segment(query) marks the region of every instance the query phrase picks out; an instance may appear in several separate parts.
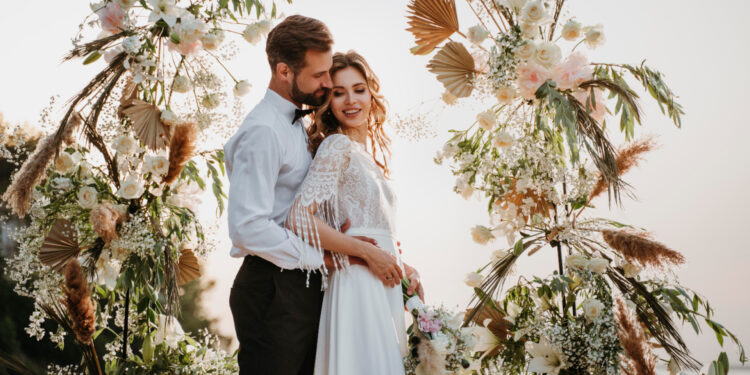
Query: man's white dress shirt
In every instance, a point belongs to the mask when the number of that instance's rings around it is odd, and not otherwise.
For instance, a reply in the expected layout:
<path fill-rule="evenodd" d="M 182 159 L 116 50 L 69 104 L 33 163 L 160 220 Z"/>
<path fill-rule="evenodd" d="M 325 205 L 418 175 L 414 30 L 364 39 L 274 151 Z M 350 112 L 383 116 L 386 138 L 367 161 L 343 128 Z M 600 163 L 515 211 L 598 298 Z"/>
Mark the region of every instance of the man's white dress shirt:
<path fill-rule="evenodd" d="M 229 233 L 233 246 L 229 255 L 236 257 L 255 255 L 269 261 L 283 269 L 297 269 L 314 270 L 323 267 L 322 254 L 296 236 L 293 232 L 283 226 L 298 189 L 306 175 L 311 161 L 303 119 L 292 124 L 296 106 L 269 88 L 263 99 L 247 116 L 238 130 L 224 146 L 227 173 L 230 183 L 228 202 L 228 221 Z"/>

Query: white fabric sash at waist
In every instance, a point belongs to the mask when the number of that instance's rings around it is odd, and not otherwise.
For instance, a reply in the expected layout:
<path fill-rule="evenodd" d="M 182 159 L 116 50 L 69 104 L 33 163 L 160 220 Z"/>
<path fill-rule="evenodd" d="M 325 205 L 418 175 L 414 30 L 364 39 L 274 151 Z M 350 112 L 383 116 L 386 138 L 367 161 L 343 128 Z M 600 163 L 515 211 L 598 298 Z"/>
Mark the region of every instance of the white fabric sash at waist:
<path fill-rule="evenodd" d="M 355 227 L 351 227 L 346 233 L 347 235 L 354 236 L 378 236 L 376 237 L 395 239 L 391 231 L 387 229 L 379 228 Z"/>

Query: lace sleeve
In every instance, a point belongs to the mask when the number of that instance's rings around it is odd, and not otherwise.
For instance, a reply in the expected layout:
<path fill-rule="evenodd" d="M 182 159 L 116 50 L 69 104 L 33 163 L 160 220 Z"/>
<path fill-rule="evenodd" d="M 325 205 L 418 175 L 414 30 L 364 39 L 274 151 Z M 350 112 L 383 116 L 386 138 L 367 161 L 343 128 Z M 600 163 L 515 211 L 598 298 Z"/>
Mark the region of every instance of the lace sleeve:
<path fill-rule="evenodd" d="M 317 224 L 313 216 L 317 217 L 336 230 L 340 230 L 342 222 L 338 210 L 338 200 L 339 196 L 338 185 L 342 173 L 348 168 L 352 146 L 351 141 L 346 135 L 334 134 L 325 139 L 319 147 L 317 153 L 292 205 L 286 220 L 286 226 L 293 230 L 300 238 L 309 244 L 322 255 L 323 249 L 318 232 Z M 333 253 L 334 262 L 343 266 L 348 266 L 348 258 L 344 255 Z M 323 265 L 322 273 L 327 274 L 327 268 Z"/>

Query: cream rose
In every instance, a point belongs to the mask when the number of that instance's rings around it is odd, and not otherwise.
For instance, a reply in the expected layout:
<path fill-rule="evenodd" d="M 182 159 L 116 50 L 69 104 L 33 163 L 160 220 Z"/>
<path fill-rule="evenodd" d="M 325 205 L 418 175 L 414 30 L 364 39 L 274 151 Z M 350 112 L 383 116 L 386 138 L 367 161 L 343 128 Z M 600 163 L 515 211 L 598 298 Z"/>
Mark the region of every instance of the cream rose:
<path fill-rule="evenodd" d="M 521 11 L 521 19 L 523 23 L 534 25 L 540 25 L 548 23 L 551 19 L 544 4 L 542 0 L 533 0 L 526 3 Z"/>
<path fill-rule="evenodd" d="M 536 51 L 536 45 L 533 41 L 527 40 L 523 45 L 519 47 L 516 53 L 519 58 L 525 60 L 531 59 L 535 55 Z"/>
<path fill-rule="evenodd" d="M 491 131 L 497 122 L 495 113 L 491 110 L 487 110 L 478 114 L 476 118 L 479 126 L 486 131 Z"/>
<path fill-rule="evenodd" d="M 560 48 L 554 43 L 544 41 L 546 42 L 541 42 L 536 45 L 536 50 L 534 56 L 535 61 L 541 65 L 548 68 L 556 64 L 560 61 L 562 56 Z"/>
<path fill-rule="evenodd" d="M 185 76 L 181 75 L 177 75 L 174 79 L 173 84 L 173 90 L 179 93 L 185 93 L 191 90 L 192 88 L 192 82 Z"/>
<path fill-rule="evenodd" d="M 168 109 L 164 109 L 161 113 L 160 119 L 165 125 L 170 126 L 176 125 L 179 121 L 179 119 L 177 115 L 172 111 Z"/>
<path fill-rule="evenodd" d="M 125 155 L 131 155 L 135 153 L 138 147 L 137 142 L 134 138 L 128 135 L 123 134 L 116 137 L 113 142 L 113 147 L 117 153 Z"/>
<path fill-rule="evenodd" d="M 93 209 L 97 205 L 98 201 L 98 193 L 96 189 L 92 187 L 88 186 L 83 186 L 79 191 L 77 195 L 78 198 L 78 202 L 80 206 L 86 209 Z"/>
<path fill-rule="evenodd" d="M 563 26 L 561 33 L 562 38 L 568 41 L 574 41 L 578 39 L 582 36 L 582 25 L 578 22 L 573 19 L 569 19 Z"/>
<path fill-rule="evenodd" d="M 242 80 L 238 82 L 234 85 L 233 91 L 235 96 L 243 96 L 250 92 L 250 90 L 252 86 L 247 80 Z"/>
<path fill-rule="evenodd" d="M 565 257 L 565 266 L 569 268 L 581 270 L 585 269 L 586 265 L 587 265 L 588 261 L 585 255 L 581 254 L 573 254 Z"/>
<path fill-rule="evenodd" d="M 76 168 L 82 157 L 80 153 L 76 152 L 72 154 L 67 152 L 62 152 L 59 156 L 55 163 L 55 170 L 62 174 L 64 174 L 72 171 Z"/>
<path fill-rule="evenodd" d="M 476 44 L 480 44 L 489 36 L 489 32 L 481 25 L 476 25 L 469 28 L 467 33 L 467 37 L 471 43 Z"/>
<path fill-rule="evenodd" d="M 483 245 L 487 244 L 493 237 L 490 229 L 481 225 L 477 225 L 471 229 L 471 235 L 473 240 L 477 243 Z"/>
<path fill-rule="evenodd" d="M 505 131 L 501 130 L 494 135 L 493 140 L 493 144 L 496 148 L 501 149 L 512 145 L 515 141 L 511 134 Z"/>
<path fill-rule="evenodd" d="M 522 36 L 528 39 L 535 39 L 540 36 L 540 27 L 539 25 L 523 23 L 519 26 L 521 27 Z"/>
<path fill-rule="evenodd" d="M 144 192 L 144 188 L 138 179 L 135 175 L 131 175 L 123 181 L 121 183 L 120 188 L 116 193 L 116 195 L 122 198 L 127 199 L 133 199 L 137 198 Z"/>
<path fill-rule="evenodd" d="M 201 41 L 204 49 L 209 50 L 215 50 L 222 43 L 225 38 L 224 30 L 218 29 L 212 29 L 201 37 Z"/>
<path fill-rule="evenodd" d="M 464 282 L 465 281 L 466 285 L 473 288 L 478 287 L 482 284 L 483 278 L 483 277 L 480 273 L 476 272 L 471 272 L 466 275 Z"/>
<path fill-rule="evenodd" d="M 497 99 L 500 104 L 505 104 L 507 105 L 512 103 L 516 98 L 518 94 L 517 89 L 513 86 L 503 86 L 496 91 L 495 95 Z"/>
<path fill-rule="evenodd" d="M 259 23 L 256 22 L 247 26 L 242 33 L 243 38 L 251 44 L 256 45 L 261 40 L 262 36 Z"/>
<path fill-rule="evenodd" d="M 586 299 L 582 304 L 583 312 L 584 310 L 584 315 L 587 320 L 593 320 L 599 317 L 605 307 L 603 303 L 595 299 Z"/>
<path fill-rule="evenodd" d="M 144 161 L 145 171 L 153 175 L 158 176 L 163 176 L 167 174 L 169 167 L 169 161 L 166 157 L 158 155 L 154 156 L 147 155 Z"/>
<path fill-rule="evenodd" d="M 600 275 L 606 272 L 607 267 L 609 263 L 607 259 L 596 257 L 592 258 L 587 262 L 585 267 L 588 271 L 596 273 Z"/>
<path fill-rule="evenodd" d="M 603 25 L 597 23 L 597 25 L 584 28 L 583 30 L 585 38 L 585 42 L 589 48 L 595 48 L 603 44 L 606 40 L 603 31 Z"/>

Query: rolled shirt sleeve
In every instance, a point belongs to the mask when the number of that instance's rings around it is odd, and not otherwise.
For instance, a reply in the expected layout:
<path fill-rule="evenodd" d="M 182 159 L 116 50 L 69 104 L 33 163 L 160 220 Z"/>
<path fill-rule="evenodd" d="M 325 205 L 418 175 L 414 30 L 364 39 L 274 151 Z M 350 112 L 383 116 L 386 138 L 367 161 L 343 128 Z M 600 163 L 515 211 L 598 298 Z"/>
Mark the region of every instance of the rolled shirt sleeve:
<path fill-rule="evenodd" d="M 282 150 L 279 138 L 271 127 L 262 125 L 244 127 L 225 147 L 227 173 L 230 181 L 228 209 L 228 228 L 233 247 L 232 256 L 256 255 L 273 263 L 283 269 L 294 269 L 317 270 L 323 267 L 323 258 L 321 254 L 298 237 L 294 233 L 280 225 L 271 218 L 275 200 L 275 187 L 282 164 Z"/>

